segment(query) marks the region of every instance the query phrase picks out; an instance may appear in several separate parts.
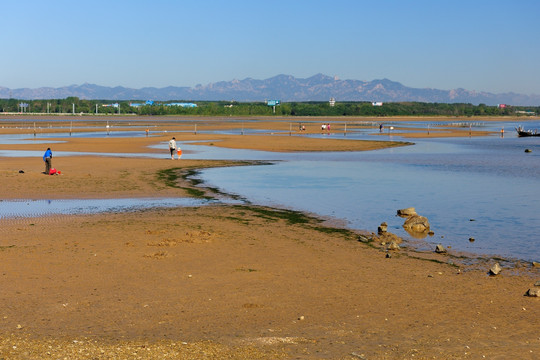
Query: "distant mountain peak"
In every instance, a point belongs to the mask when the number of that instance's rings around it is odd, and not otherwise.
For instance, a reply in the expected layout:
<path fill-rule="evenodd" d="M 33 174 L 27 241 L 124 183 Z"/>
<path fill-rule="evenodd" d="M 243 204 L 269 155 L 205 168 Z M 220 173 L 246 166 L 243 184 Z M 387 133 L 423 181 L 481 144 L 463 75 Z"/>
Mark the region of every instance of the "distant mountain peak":
<path fill-rule="evenodd" d="M 101 86 L 86 82 L 81 85 L 73 85 L 57 88 L 45 87 L 33 89 L 11 89 L 0 86 L 0 98 L 33 99 L 56 99 L 74 96 L 82 99 L 141 100 L 151 99 L 161 101 L 173 100 L 210 101 L 214 100 L 261 101 L 268 99 L 278 99 L 283 102 L 324 101 L 334 98 L 338 101 L 361 101 L 396 102 L 413 101 L 422 102 L 486 104 L 491 105 L 502 104 L 536 106 L 540 105 L 540 95 L 526 95 L 513 93 L 495 94 L 484 92 L 470 91 L 461 88 L 449 90 L 441 90 L 429 88 L 411 88 L 386 78 L 369 81 L 353 80 L 341 80 L 337 77 L 319 73 L 307 78 L 297 78 L 291 75 L 281 74 L 262 80 L 250 78 L 222 81 L 205 85 L 198 84 L 194 87 L 181 87 L 169 86 L 164 88 L 146 87 L 139 89 L 126 88 L 121 86 L 111 87 Z"/>

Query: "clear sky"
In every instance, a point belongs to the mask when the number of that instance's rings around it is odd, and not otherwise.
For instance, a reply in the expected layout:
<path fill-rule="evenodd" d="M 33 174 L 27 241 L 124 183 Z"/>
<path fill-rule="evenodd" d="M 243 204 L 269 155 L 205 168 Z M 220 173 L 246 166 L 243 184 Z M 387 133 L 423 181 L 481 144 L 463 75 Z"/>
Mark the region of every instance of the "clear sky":
<path fill-rule="evenodd" d="M 0 86 L 11 88 L 57 87 L 76 84 L 91 83 L 105 86 L 146 87 L 189 86 L 244 78 L 265 79 L 282 73 L 303 79 L 319 73 L 344 79 L 369 80 L 387 78 L 409 87 L 445 89 L 461 88 L 498 93 L 540 94 L 540 0 L 328 0 L 228 0 L 169 1 L 109 0 L 80 1 L 66 0 L 19 0 L 2 2 L 0 24 Z"/>

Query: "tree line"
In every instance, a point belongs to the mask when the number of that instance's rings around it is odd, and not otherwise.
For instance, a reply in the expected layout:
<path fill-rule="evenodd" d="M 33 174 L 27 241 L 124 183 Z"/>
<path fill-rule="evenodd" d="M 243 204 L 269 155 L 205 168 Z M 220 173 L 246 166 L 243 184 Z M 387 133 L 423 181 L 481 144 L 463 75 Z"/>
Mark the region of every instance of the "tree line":
<path fill-rule="evenodd" d="M 114 114 L 155 115 L 227 116 L 373 116 L 377 117 L 398 116 L 507 116 L 540 114 L 540 106 L 527 107 L 519 106 L 509 106 L 503 107 L 481 104 L 477 105 L 461 103 L 451 103 L 395 102 L 384 103 L 380 106 L 375 106 L 370 102 L 339 102 L 332 106 L 327 102 L 288 102 L 272 107 L 263 102 L 197 101 L 197 107 L 168 106 L 171 102 L 156 102 L 150 105 L 132 106 L 131 103 L 142 103 L 138 101 L 94 100 L 80 99 L 76 97 L 69 97 L 64 99 L 34 100 L 0 99 L 0 113 L 77 114 L 100 114 L 110 115 Z"/>

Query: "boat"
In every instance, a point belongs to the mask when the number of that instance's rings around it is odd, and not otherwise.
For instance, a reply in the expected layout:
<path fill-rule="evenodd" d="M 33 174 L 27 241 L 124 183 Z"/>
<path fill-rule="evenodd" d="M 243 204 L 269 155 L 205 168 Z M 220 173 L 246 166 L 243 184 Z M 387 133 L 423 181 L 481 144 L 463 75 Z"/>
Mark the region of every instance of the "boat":
<path fill-rule="evenodd" d="M 538 130 L 533 131 L 531 130 L 524 130 L 520 125 L 516 130 L 518 134 L 518 137 L 523 137 L 540 136 L 540 134 L 538 131 Z"/>

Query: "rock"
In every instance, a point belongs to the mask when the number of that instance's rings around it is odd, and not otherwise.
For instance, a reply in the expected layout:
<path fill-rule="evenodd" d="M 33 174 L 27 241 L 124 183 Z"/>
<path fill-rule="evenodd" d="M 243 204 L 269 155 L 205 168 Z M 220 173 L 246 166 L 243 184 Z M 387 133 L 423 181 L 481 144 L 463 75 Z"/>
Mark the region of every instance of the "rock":
<path fill-rule="evenodd" d="M 474 242 L 475 240 L 475 238 L 474 237 L 470 237 L 469 240 L 469 242 Z"/>
<path fill-rule="evenodd" d="M 412 215 L 407 218 L 404 223 L 403 226 L 405 230 L 409 230 L 414 232 L 421 233 L 428 232 L 430 229 L 430 225 L 426 217 L 425 217 L 418 215 Z"/>
<path fill-rule="evenodd" d="M 400 216 L 408 217 L 413 215 L 417 215 L 417 214 L 414 207 L 410 207 L 408 208 L 397 210 L 397 215 Z"/>
<path fill-rule="evenodd" d="M 435 252 L 438 253 L 445 253 L 448 251 L 440 244 L 439 243 L 436 247 Z"/>
<path fill-rule="evenodd" d="M 364 243 L 368 243 L 372 241 L 373 241 L 373 239 L 367 236 L 363 235 L 358 235 L 358 241 Z"/>
<path fill-rule="evenodd" d="M 383 234 L 383 233 L 387 232 L 387 224 L 388 223 L 384 222 L 383 223 L 382 222 L 378 228 L 378 232 L 379 234 Z"/>
<path fill-rule="evenodd" d="M 490 275 L 498 275 L 502 270 L 501 265 L 500 267 L 499 263 L 495 263 L 490 269 L 489 271 Z"/>
<path fill-rule="evenodd" d="M 391 241 L 387 247 L 387 250 L 399 250 L 400 248 L 399 244 L 397 242 L 393 241 L 392 242 Z"/>
<path fill-rule="evenodd" d="M 534 297 L 540 297 L 540 288 L 531 288 L 526 292 L 525 296 Z"/>
<path fill-rule="evenodd" d="M 429 236 L 433 236 L 436 234 L 432 231 L 429 231 L 428 234 Z"/>
<path fill-rule="evenodd" d="M 367 359 L 364 354 L 359 354 L 355 352 L 353 352 L 352 351 L 351 356 L 353 356 L 363 360 L 367 360 Z"/>
<path fill-rule="evenodd" d="M 540 263 L 538 262 L 533 261 L 532 264 L 533 267 L 540 267 Z"/>
<path fill-rule="evenodd" d="M 525 153 L 531 153 L 532 151 L 532 150 L 527 148 L 526 150 L 525 148 Z"/>
<path fill-rule="evenodd" d="M 540 281 L 537 281 L 534 285 L 534 286 L 539 287 L 540 287 Z"/>
<path fill-rule="evenodd" d="M 367 360 L 367 359 L 364 354 L 359 354 L 355 352 L 353 352 L 352 351 L 351 356 L 356 357 L 363 360 Z"/>

